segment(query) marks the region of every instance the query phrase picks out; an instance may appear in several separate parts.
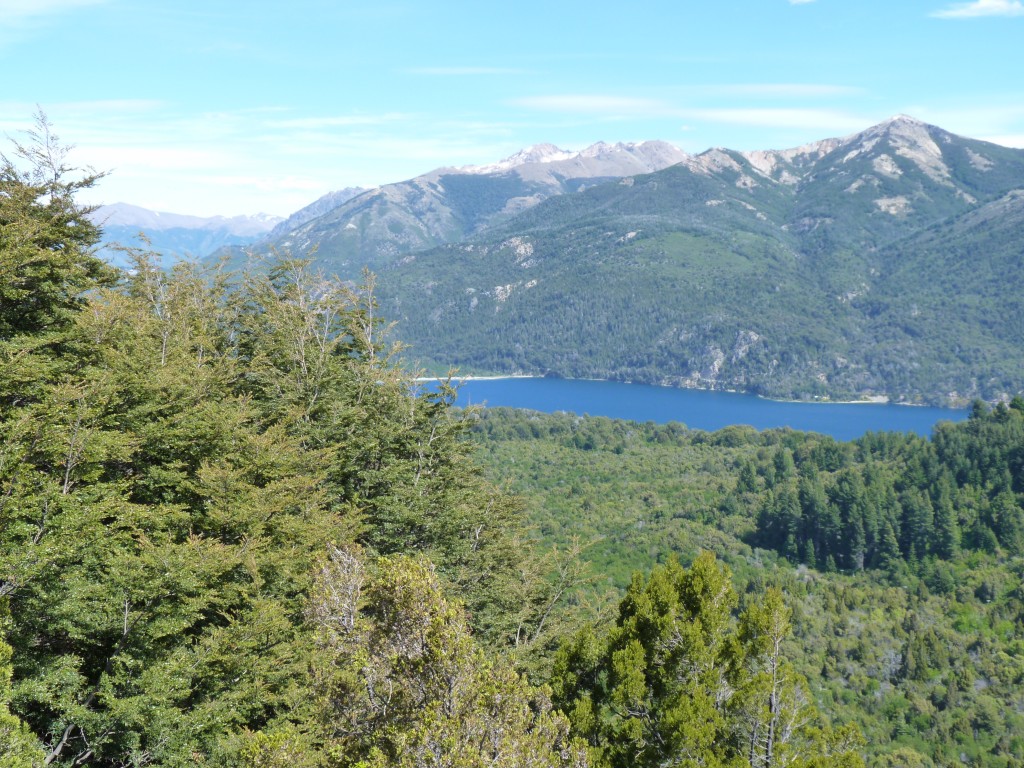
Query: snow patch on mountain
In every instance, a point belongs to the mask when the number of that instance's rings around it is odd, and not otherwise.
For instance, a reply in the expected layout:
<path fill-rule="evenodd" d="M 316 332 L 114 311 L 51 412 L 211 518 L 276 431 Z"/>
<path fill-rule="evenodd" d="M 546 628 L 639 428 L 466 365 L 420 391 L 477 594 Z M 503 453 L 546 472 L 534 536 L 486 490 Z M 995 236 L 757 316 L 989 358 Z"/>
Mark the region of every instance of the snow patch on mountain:
<path fill-rule="evenodd" d="M 553 164 L 564 166 L 565 177 L 578 176 L 582 178 L 601 175 L 616 176 L 623 174 L 617 166 L 623 166 L 628 173 L 651 172 L 662 169 L 679 162 L 687 157 L 686 153 L 669 143 L 660 141 L 644 142 L 611 144 L 604 142 L 598 142 L 578 151 L 565 150 L 548 143 L 532 145 L 496 163 L 476 166 L 464 166 L 453 170 L 458 173 L 481 175 L 495 174 L 515 171 L 526 177 L 525 169 L 530 166 L 549 166 Z M 598 167 L 587 161 L 599 161 Z"/>

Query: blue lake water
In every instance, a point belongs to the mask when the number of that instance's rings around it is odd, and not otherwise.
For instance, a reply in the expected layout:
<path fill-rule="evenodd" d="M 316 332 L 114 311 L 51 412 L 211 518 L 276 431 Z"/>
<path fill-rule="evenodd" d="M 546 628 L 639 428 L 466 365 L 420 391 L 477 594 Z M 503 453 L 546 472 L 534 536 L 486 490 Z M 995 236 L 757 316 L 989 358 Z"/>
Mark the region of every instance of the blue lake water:
<path fill-rule="evenodd" d="M 750 425 L 760 430 L 782 427 L 828 434 L 840 440 L 854 439 L 869 431 L 892 431 L 911 432 L 927 436 L 938 421 L 959 421 L 967 418 L 967 410 L 865 403 L 857 404 L 780 402 L 750 395 L 613 382 L 540 378 L 487 379 L 463 380 L 457 405 L 506 406 L 548 412 L 562 411 L 638 421 L 680 422 L 691 428 L 712 431 L 731 425 Z"/>

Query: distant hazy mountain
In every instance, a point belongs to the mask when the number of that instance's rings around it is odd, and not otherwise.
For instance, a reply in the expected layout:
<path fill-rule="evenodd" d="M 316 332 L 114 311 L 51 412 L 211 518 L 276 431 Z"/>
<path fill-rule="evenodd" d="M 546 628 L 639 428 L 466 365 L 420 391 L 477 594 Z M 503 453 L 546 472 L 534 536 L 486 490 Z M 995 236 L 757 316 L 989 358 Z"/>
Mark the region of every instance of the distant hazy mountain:
<path fill-rule="evenodd" d="M 310 204 L 297 211 L 275 225 L 272 230 L 268 232 L 265 239 L 271 240 L 280 237 L 297 228 L 304 223 L 327 213 L 353 198 L 368 190 L 357 187 L 349 187 L 339 190 L 330 192 L 322 196 Z"/>
<path fill-rule="evenodd" d="M 950 402 L 1024 392 L 1024 170 L 1024 151 L 964 138 L 901 115 L 857 134 L 783 151 L 739 152 L 715 148 L 654 173 L 635 175 L 549 198 L 514 217 L 480 217 L 452 230 L 464 240 L 427 251 L 397 250 L 388 261 L 378 259 L 380 300 L 420 359 L 439 367 L 613 378 L 743 390 L 788 397 L 887 395 L 896 400 Z M 359 210 L 348 209 L 347 218 L 317 219 L 323 239 L 360 228 Z M 426 198 L 431 189 L 455 187 L 443 176 L 417 186 Z M 351 253 L 328 265 L 345 274 L 355 266 Z M 546 166 L 576 162 L 545 148 Z M 521 174 L 509 174 L 509 183 L 525 183 Z"/>
<path fill-rule="evenodd" d="M 264 214 L 230 217 L 201 217 L 153 211 L 123 202 L 99 207 L 90 217 L 103 229 L 103 242 L 100 254 L 117 265 L 124 265 L 124 254 L 115 248 L 114 244 L 146 248 L 161 254 L 167 264 L 185 258 L 202 258 L 222 247 L 230 245 L 241 246 L 252 244 L 268 234 L 283 219 Z M 145 246 L 138 236 L 141 231 L 149 239 L 149 245 Z"/>
<path fill-rule="evenodd" d="M 686 159 L 686 153 L 666 143 L 654 141 L 635 144 L 596 144 L 580 152 L 567 152 L 551 145 L 535 145 L 491 166 L 443 168 L 407 181 L 386 185 L 357 195 L 317 217 L 297 224 L 278 227 L 264 245 L 301 254 L 318 247 L 317 259 L 335 269 L 356 273 L 366 264 L 377 270 L 412 252 L 460 240 L 519 213 L 553 196 L 574 192 L 604 181 L 661 169 Z"/>

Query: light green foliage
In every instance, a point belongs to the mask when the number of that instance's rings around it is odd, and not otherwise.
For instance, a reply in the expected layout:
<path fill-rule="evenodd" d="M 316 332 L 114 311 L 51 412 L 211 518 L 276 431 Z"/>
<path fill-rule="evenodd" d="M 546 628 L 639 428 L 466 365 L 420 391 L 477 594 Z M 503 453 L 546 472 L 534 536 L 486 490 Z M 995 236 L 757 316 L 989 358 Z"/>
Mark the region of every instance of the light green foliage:
<path fill-rule="evenodd" d="M 363 767 L 406 766 L 583 766 L 581 749 L 570 744 L 566 718 L 552 711 L 546 690 L 532 686 L 505 662 L 488 657 L 472 637 L 461 608 L 445 599 L 433 568 L 424 560 L 395 555 L 365 566 L 358 552 L 334 549 L 322 567 L 311 598 L 310 617 L 317 627 L 321 653 L 317 655 L 317 690 L 330 765 Z"/>
<path fill-rule="evenodd" d="M 11 647 L 4 642 L 2 633 L 4 614 L 0 612 L 0 764 L 8 768 L 37 768 L 43 764 L 44 753 L 42 747 L 23 722 L 9 712 L 11 692 Z"/>
<path fill-rule="evenodd" d="M 941 426 L 931 441 L 900 435 L 872 435 L 845 445 L 819 435 L 730 429 L 712 434 L 563 414 L 550 416 L 488 409 L 474 431 L 482 446 L 480 456 L 522 496 L 540 541 L 564 541 L 575 534 L 589 544 L 598 574 L 618 574 L 629 568 L 648 570 L 668 551 L 689 562 L 699 547 L 711 549 L 730 567 L 743 606 L 757 605 L 770 584 L 784 590 L 794 636 L 783 643 L 784 657 L 806 680 L 810 701 L 834 723 L 856 725 L 868 740 L 863 752 L 874 761 L 901 748 L 914 750 L 939 765 L 956 763 L 961 753 L 983 766 L 1005 766 L 1024 759 L 1024 741 L 1014 735 L 1021 730 L 1023 574 L 1019 559 L 991 533 L 987 540 L 974 533 L 994 518 L 988 489 L 1005 500 L 1005 468 L 1019 466 L 1021 407 L 982 413 L 965 424 Z M 602 689 L 601 632 L 613 618 L 604 613 L 604 623 L 563 650 L 553 664 L 555 699 L 582 731 L 591 734 L 601 710 L 589 692 Z M 917 484 L 932 500 L 937 515 L 949 494 L 962 532 L 958 554 L 947 561 L 933 554 L 919 559 L 913 572 L 896 536 L 903 528 L 899 490 Z M 840 527 L 839 542 L 846 543 L 844 510 L 858 510 L 881 523 L 865 526 L 867 541 L 878 547 L 879 560 L 866 557 L 864 570 L 840 558 L 840 572 L 827 574 L 814 568 L 814 539 L 801 508 L 838 511 L 817 518 Z M 766 508 L 807 537 L 807 553 L 794 552 L 792 566 L 778 553 L 759 548 L 753 535 Z M 819 723 L 807 739 L 836 755 L 848 734 Z M 738 471 L 748 460 L 754 465 L 760 492 L 733 493 Z M 630 582 L 619 577 L 585 587 L 584 600 L 609 581 L 624 592 Z M 855 473 L 860 475 L 865 495 L 858 502 Z M 1013 469 L 1010 484 L 1023 475 Z"/>

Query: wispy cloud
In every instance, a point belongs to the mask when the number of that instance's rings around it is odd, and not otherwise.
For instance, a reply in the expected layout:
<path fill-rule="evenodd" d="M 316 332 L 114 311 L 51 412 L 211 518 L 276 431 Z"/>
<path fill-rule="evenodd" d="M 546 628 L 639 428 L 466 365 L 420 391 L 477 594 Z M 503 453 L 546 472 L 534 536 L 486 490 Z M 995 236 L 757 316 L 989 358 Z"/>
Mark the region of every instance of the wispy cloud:
<path fill-rule="evenodd" d="M 954 4 L 948 8 L 934 12 L 930 15 L 937 18 L 950 18 L 954 19 L 999 16 L 1005 17 L 1014 16 L 1024 16 L 1024 4 L 1019 0 L 975 0 L 975 2 Z"/>
<path fill-rule="evenodd" d="M 961 135 L 1006 144 L 1003 140 L 997 140 L 991 137 L 1006 138 L 1019 135 L 1024 128 L 1024 105 L 1020 101 L 1019 93 L 1009 92 L 990 95 L 987 100 L 971 100 L 937 107 L 921 104 L 899 104 L 899 111 L 908 114 Z"/>
<path fill-rule="evenodd" d="M 348 115 L 317 117 L 306 117 L 269 121 L 268 125 L 276 128 L 291 129 L 320 129 L 379 125 L 390 122 L 408 119 L 412 116 L 402 113 L 390 113 L 377 115 Z"/>
<path fill-rule="evenodd" d="M 20 40 L 38 34 L 40 29 L 45 27 L 63 14 L 85 7 L 103 5 L 111 0 L 0 0 L 0 47 L 16 43 Z"/>
<path fill-rule="evenodd" d="M 813 2 L 815 2 L 815 0 L 789 0 L 789 3 L 793 5 L 807 4 Z"/>
<path fill-rule="evenodd" d="M 989 136 L 979 136 L 981 140 L 987 141 L 1007 147 L 1018 148 L 1024 148 L 1024 133 L 1018 134 L 999 135 Z"/>
<path fill-rule="evenodd" d="M 817 98 L 837 96 L 849 96 L 863 94 L 866 90 L 860 87 L 831 84 L 797 83 L 744 83 L 707 86 L 702 86 L 700 91 L 732 96 L 744 96 L 774 98 Z"/>
<path fill-rule="evenodd" d="M 517 149 L 509 144 L 509 124 L 500 122 L 446 120 L 433 122 L 421 114 L 390 113 L 309 115 L 278 107 L 200 112 L 184 110 L 178 104 L 153 100 L 110 100 L 43 104 L 59 135 L 77 145 L 69 158 L 74 165 L 111 172 L 95 189 L 83 191 L 82 202 L 102 204 L 121 200 L 156 210 L 198 215 L 229 215 L 266 211 L 284 216 L 329 191 L 347 186 L 369 186 L 406 179 L 441 166 L 486 163 Z M 17 140 L 30 125 L 35 104 L 0 101 L 0 145 L 5 133 Z"/>

